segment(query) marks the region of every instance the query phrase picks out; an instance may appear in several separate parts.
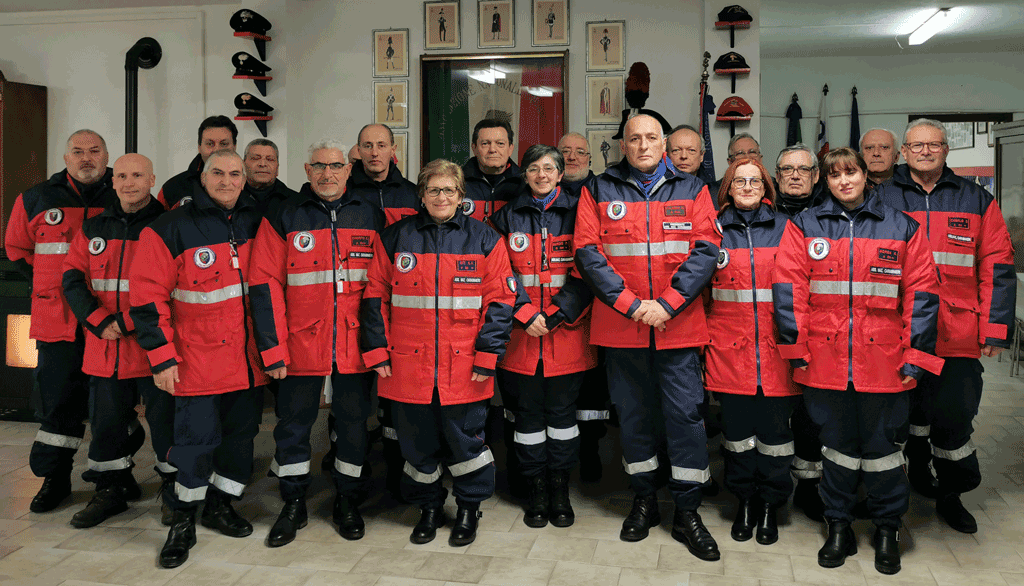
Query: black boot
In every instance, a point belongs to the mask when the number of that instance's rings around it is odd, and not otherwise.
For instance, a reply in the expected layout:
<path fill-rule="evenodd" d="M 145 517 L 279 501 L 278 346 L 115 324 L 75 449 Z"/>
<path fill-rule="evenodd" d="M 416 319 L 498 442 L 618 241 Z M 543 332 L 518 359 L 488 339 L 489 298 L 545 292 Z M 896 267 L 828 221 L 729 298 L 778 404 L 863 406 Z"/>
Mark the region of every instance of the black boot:
<path fill-rule="evenodd" d="M 158 474 L 161 478 L 161 485 L 157 492 L 156 497 L 161 503 L 161 524 L 169 527 L 172 523 L 173 515 L 173 511 L 168 504 L 169 495 L 173 494 L 176 480 L 176 472 L 166 473 L 158 471 Z"/>
<path fill-rule="evenodd" d="M 212 487 L 208 488 L 204 507 L 201 517 L 201 524 L 205 527 L 216 530 L 226 536 L 238 538 L 246 537 L 252 533 L 253 529 L 252 525 L 238 514 L 233 508 L 230 501 L 231 497 Z"/>
<path fill-rule="evenodd" d="M 550 470 L 549 496 L 550 500 L 549 517 L 552 524 L 557 527 L 568 527 L 574 524 L 575 517 L 569 496 L 569 485 L 570 470 Z"/>
<path fill-rule="evenodd" d="M 813 479 L 802 479 L 798 480 L 793 499 L 794 506 L 800 508 L 808 518 L 819 522 L 824 521 L 824 506 L 818 491 L 818 487 L 820 482 L 820 478 Z"/>
<path fill-rule="evenodd" d="M 757 522 L 757 501 L 753 498 L 748 499 L 740 499 L 735 519 L 731 529 L 731 536 L 735 541 L 742 542 L 747 541 L 753 537 L 753 532 Z"/>
<path fill-rule="evenodd" d="M 188 559 L 189 551 L 196 543 L 195 518 L 195 510 L 174 510 L 172 517 L 172 522 L 167 539 L 159 555 L 159 565 L 164 568 L 174 568 L 180 566 Z"/>
<path fill-rule="evenodd" d="M 125 511 L 129 508 L 120 487 L 115 485 L 109 485 L 98 491 L 85 508 L 74 515 L 70 523 L 74 527 L 81 529 L 95 526 L 109 518 Z"/>
<path fill-rule="evenodd" d="M 836 519 L 827 519 L 829 533 L 825 543 L 818 553 L 818 565 L 827 568 L 833 568 L 842 566 L 848 556 L 856 555 L 857 551 L 856 537 L 852 528 L 848 521 Z"/>
<path fill-rule="evenodd" d="M 963 505 L 960 499 L 960 495 L 955 493 L 942 496 L 937 499 L 936 506 L 936 510 L 939 516 L 952 528 L 960 532 L 970 534 L 976 533 L 978 529 L 977 523 L 974 517 L 966 509 Z"/>
<path fill-rule="evenodd" d="M 898 573 L 901 569 L 899 543 L 899 536 L 897 528 L 889 526 L 877 526 L 874 538 L 875 554 L 875 568 L 879 573 L 890 575 Z"/>
<path fill-rule="evenodd" d="M 122 492 L 124 499 L 128 501 L 134 501 L 140 499 L 142 495 L 142 491 L 140 486 L 129 469 L 119 478 L 118 485 Z"/>
<path fill-rule="evenodd" d="M 459 547 L 469 545 L 475 540 L 478 525 L 478 521 L 482 514 L 477 508 L 467 508 L 459 506 L 456 517 L 449 539 L 449 544 L 454 547 Z"/>
<path fill-rule="evenodd" d="M 65 474 L 58 473 L 45 477 L 42 485 L 30 504 L 30 512 L 41 513 L 48 512 L 56 508 L 62 502 L 71 495 L 71 489 L 70 474 Z"/>
<path fill-rule="evenodd" d="M 278 518 L 270 530 L 267 540 L 267 546 L 273 548 L 280 547 L 292 542 L 295 538 L 298 530 L 306 526 L 308 521 L 306 503 L 304 497 L 286 500 Z"/>
<path fill-rule="evenodd" d="M 702 484 L 700 488 L 702 495 L 707 497 L 712 498 L 718 495 L 720 491 L 720 486 L 714 477 L 712 476 L 708 481 Z"/>
<path fill-rule="evenodd" d="M 328 450 L 323 457 L 321 461 L 321 469 L 325 472 L 329 472 L 333 469 L 336 456 L 336 445 L 332 442 L 331 442 Z"/>
<path fill-rule="evenodd" d="M 419 521 L 414 528 L 410 537 L 411 542 L 417 544 L 423 544 L 431 542 L 436 536 L 436 532 L 438 528 L 444 527 L 448 520 L 441 505 L 434 507 L 423 507 L 421 510 L 421 516 Z"/>
<path fill-rule="evenodd" d="M 672 537 L 687 546 L 688 550 L 696 557 L 705 561 L 714 561 L 719 560 L 721 556 L 716 542 L 704 525 L 700 516 L 695 510 L 684 510 L 677 508 L 674 517 L 672 531 Z"/>
<path fill-rule="evenodd" d="M 528 496 L 524 513 L 524 523 L 528 526 L 534 528 L 540 528 L 544 527 L 548 524 L 549 506 L 549 499 L 546 472 L 541 472 L 540 474 L 526 478 L 526 483 L 528 490 Z"/>
<path fill-rule="evenodd" d="M 348 540 L 357 540 L 362 538 L 365 534 L 365 525 L 357 504 L 353 499 L 338 494 L 334 502 L 333 517 L 334 522 L 338 525 L 338 533 L 344 538 Z"/>
<path fill-rule="evenodd" d="M 756 542 L 762 545 L 771 545 L 778 541 L 779 536 L 777 522 L 776 507 L 764 502 L 759 512 L 756 531 Z"/>
<path fill-rule="evenodd" d="M 939 492 L 939 486 L 938 481 L 932 472 L 928 461 L 924 461 L 920 459 L 908 459 L 907 472 L 908 478 L 913 489 L 923 497 L 931 499 L 936 499 Z"/>
<path fill-rule="evenodd" d="M 656 493 L 649 495 L 636 495 L 630 512 L 624 521 L 620 533 L 620 541 L 635 542 L 645 539 L 648 535 L 651 527 L 659 525 L 661 521 Z"/>

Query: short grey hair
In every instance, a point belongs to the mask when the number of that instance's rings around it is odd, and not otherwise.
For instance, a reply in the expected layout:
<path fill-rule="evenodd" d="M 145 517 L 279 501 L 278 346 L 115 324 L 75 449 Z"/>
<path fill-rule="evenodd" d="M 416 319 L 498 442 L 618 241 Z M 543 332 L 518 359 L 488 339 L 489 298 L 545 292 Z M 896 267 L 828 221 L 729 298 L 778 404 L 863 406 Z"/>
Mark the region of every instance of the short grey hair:
<path fill-rule="evenodd" d="M 72 133 L 69 137 L 66 144 L 66 154 L 69 154 L 71 149 L 71 140 L 77 136 L 84 135 L 91 135 L 98 138 L 104 150 L 107 151 L 107 146 L 103 137 L 97 132 L 90 129 L 79 129 Z"/>
<path fill-rule="evenodd" d="M 783 156 L 790 153 L 802 151 L 807 153 L 810 157 L 812 161 L 812 169 L 818 168 L 818 159 L 816 154 L 806 145 L 802 143 L 795 143 L 795 144 L 788 146 L 781 150 L 777 158 L 776 169 L 778 169 L 781 163 Z"/>
<path fill-rule="evenodd" d="M 688 130 L 694 132 L 698 136 L 700 147 L 700 152 L 705 154 L 706 147 L 704 139 L 700 132 L 694 127 L 688 124 L 681 124 L 671 129 L 669 133 L 669 138 L 678 131 L 683 130 Z"/>
<path fill-rule="evenodd" d="M 323 139 L 310 145 L 308 152 L 308 162 L 312 162 L 312 157 L 315 152 L 319 150 L 331 150 L 336 149 L 342 152 L 343 157 L 347 158 L 349 148 L 340 141 L 335 139 Z"/>
<path fill-rule="evenodd" d="M 748 133 L 744 132 L 733 136 L 730 140 L 727 147 L 727 153 L 729 157 L 733 156 L 729 153 L 736 142 L 743 139 L 749 139 L 753 141 L 760 149 L 760 144 L 754 136 Z"/>
<path fill-rule="evenodd" d="M 923 126 L 933 127 L 941 132 L 942 142 L 947 142 L 947 134 L 946 129 L 942 122 L 933 119 L 923 118 L 918 118 L 908 124 L 904 133 L 904 143 L 906 143 L 908 134 L 912 129 Z"/>
<path fill-rule="evenodd" d="M 578 132 L 570 131 L 565 134 L 558 140 L 559 145 L 565 138 L 572 137 L 576 137 L 581 139 L 589 143 L 588 139 L 582 134 Z"/>
<path fill-rule="evenodd" d="M 238 160 L 240 164 L 242 164 L 244 170 L 244 163 L 242 157 L 235 151 L 231 149 L 219 149 L 221 150 L 214 151 L 208 158 L 204 164 L 202 172 L 205 173 L 210 169 L 214 160 L 222 158 L 233 158 Z"/>
<path fill-rule="evenodd" d="M 263 138 L 257 138 L 248 143 L 244 150 L 243 159 L 247 159 L 252 147 L 261 146 L 266 146 L 270 147 L 274 150 L 275 156 L 279 158 L 279 150 L 276 144 L 271 140 Z"/>
<path fill-rule="evenodd" d="M 859 148 L 862 153 L 864 149 L 863 147 L 864 139 L 868 133 L 878 131 L 882 131 L 887 133 L 891 136 L 893 144 L 893 149 L 899 149 L 901 145 L 899 139 L 895 133 L 889 129 L 885 128 L 878 127 L 872 128 L 864 132 L 861 136 L 859 143 Z"/>

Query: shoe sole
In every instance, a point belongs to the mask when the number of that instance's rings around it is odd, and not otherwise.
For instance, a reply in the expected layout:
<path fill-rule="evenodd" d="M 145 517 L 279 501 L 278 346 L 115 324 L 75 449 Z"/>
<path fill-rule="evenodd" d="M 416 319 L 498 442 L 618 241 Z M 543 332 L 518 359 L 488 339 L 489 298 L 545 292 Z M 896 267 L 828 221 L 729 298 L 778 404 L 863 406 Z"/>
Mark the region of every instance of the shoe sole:
<path fill-rule="evenodd" d="M 278 548 L 293 542 L 296 539 L 298 530 L 300 530 L 308 525 L 308 521 L 304 521 L 299 525 L 297 526 L 295 534 L 285 541 L 273 540 L 268 536 L 267 543 L 268 548 Z"/>
<path fill-rule="evenodd" d="M 680 532 L 673 530 L 671 534 L 674 539 L 684 545 L 692 555 L 704 561 L 718 561 L 721 557 L 720 551 L 714 552 L 709 554 L 707 553 L 701 552 L 692 547 L 690 544 Z"/>
<path fill-rule="evenodd" d="M 887 575 L 893 575 L 898 573 L 901 569 L 901 565 L 897 565 L 896 567 L 888 567 L 879 565 L 876 561 L 874 566 L 876 570 L 880 573 Z"/>
<path fill-rule="evenodd" d="M 771 545 L 777 542 L 779 538 L 777 533 L 771 537 L 771 540 L 762 538 L 760 535 L 756 536 L 756 542 L 762 545 Z"/>
<path fill-rule="evenodd" d="M 532 528 L 541 528 L 546 527 L 549 521 L 547 518 L 539 519 L 535 519 L 528 517 L 524 516 L 523 520 L 525 525 Z"/>
<path fill-rule="evenodd" d="M 574 517 L 570 518 L 551 518 L 550 522 L 553 526 L 561 528 L 569 527 L 573 525 L 575 518 Z"/>
<path fill-rule="evenodd" d="M 338 531 L 340 536 L 349 541 L 355 541 L 360 539 L 365 536 L 365 528 L 357 531 L 347 531 L 343 532 L 339 526 Z"/>
<path fill-rule="evenodd" d="M 105 515 L 100 519 L 94 522 L 87 523 L 77 522 L 74 516 L 70 522 L 70 525 L 76 528 L 81 529 L 90 528 L 98 525 L 112 517 L 127 511 L 130 508 L 126 505 L 124 508 L 112 511 L 107 511 Z"/>
<path fill-rule="evenodd" d="M 236 533 L 231 533 L 224 528 L 217 526 L 215 523 L 204 520 L 200 520 L 200 524 L 204 527 L 216 531 L 222 535 L 234 538 L 242 538 L 247 537 L 253 533 L 252 526 L 247 529 L 249 530 Z"/>
<path fill-rule="evenodd" d="M 819 566 L 826 568 L 836 568 L 845 564 L 846 558 L 850 557 L 857 554 L 857 548 L 855 547 L 848 551 L 846 556 L 841 559 L 837 561 L 825 560 L 819 557 L 818 562 Z"/>
<path fill-rule="evenodd" d="M 453 537 L 449 537 L 449 544 L 453 547 L 462 547 L 471 544 L 475 541 L 476 535 L 475 532 L 473 535 L 465 538 L 459 538 L 457 539 Z"/>

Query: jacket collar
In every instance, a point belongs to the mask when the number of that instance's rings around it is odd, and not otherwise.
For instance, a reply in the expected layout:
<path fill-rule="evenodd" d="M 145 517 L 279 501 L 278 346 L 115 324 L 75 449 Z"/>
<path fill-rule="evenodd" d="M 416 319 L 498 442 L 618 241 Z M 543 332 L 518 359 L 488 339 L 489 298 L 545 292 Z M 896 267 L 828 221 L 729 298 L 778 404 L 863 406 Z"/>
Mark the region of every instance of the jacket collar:
<path fill-rule="evenodd" d="M 218 205 L 209 195 L 202 186 L 197 184 L 193 186 L 192 201 L 190 205 L 205 211 L 219 211 L 225 213 L 230 213 L 248 208 L 257 208 L 257 203 L 253 197 L 243 188 L 235 205 L 231 210 L 227 210 Z"/>
<path fill-rule="evenodd" d="M 390 185 L 400 183 L 404 178 L 393 162 L 389 162 L 389 169 L 387 175 L 383 181 L 378 182 L 374 180 L 369 176 L 364 167 L 362 161 L 354 161 L 351 174 L 348 181 L 351 185 L 365 186 Z"/>
<path fill-rule="evenodd" d="M 321 208 L 326 208 L 325 202 L 312 191 L 310 183 L 306 182 L 300 189 L 300 205 L 314 205 Z M 346 192 L 341 195 L 339 206 L 364 203 L 364 201 L 354 195 L 352 191 L 346 189 Z"/>
<path fill-rule="evenodd" d="M 904 188 L 913 188 L 918 191 L 922 191 L 920 187 L 912 177 L 908 165 L 905 163 L 896 166 L 891 181 L 897 185 Z M 946 183 L 953 186 L 957 185 L 958 177 L 948 166 L 944 165 L 941 175 L 936 183 L 936 187 L 942 184 Z"/>
<path fill-rule="evenodd" d="M 466 179 L 470 179 L 487 181 L 482 171 L 481 171 L 476 157 L 471 157 L 463 166 L 463 172 Z M 508 165 L 504 171 L 499 175 L 500 179 L 499 182 L 506 180 L 511 177 L 518 177 L 522 175 L 521 170 L 515 162 L 509 160 Z"/>
<path fill-rule="evenodd" d="M 729 205 L 720 213 L 719 220 L 723 226 L 732 225 L 745 226 L 744 220 L 734 205 Z M 756 224 L 773 222 L 776 216 L 776 210 L 769 204 L 763 201 L 752 218 L 751 225 Z"/>
<path fill-rule="evenodd" d="M 510 203 L 508 205 L 517 211 L 521 209 L 531 209 L 535 211 L 540 211 L 539 206 L 532 194 L 529 186 L 524 183 Z M 554 199 L 549 208 L 571 209 L 572 203 L 571 198 L 573 198 L 566 186 L 559 184 L 560 190 L 558 196 Z"/>
<path fill-rule="evenodd" d="M 140 221 L 148 221 L 164 212 L 164 206 L 152 195 L 149 203 L 137 212 L 133 214 L 127 214 L 122 208 L 119 199 L 115 199 L 111 204 L 106 207 L 100 216 L 117 219 L 127 218 L 130 224 Z"/>
<path fill-rule="evenodd" d="M 816 215 L 820 217 L 827 216 L 838 216 L 849 217 L 846 213 L 848 210 L 831 194 L 819 204 L 813 208 Z M 865 197 L 865 201 L 858 213 L 869 213 L 882 220 L 885 215 L 884 208 L 880 198 L 874 189 L 868 189 Z"/>
<path fill-rule="evenodd" d="M 605 174 L 610 176 L 620 181 L 629 183 L 635 185 L 632 179 L 631 167 L 627 158 L 623 157 L 624 158 L 614 165 L 607 168 Z M 666 171 L 663 177 L 665 181 L 678 180 L 688 180 L 693 181 L 697 180 L 695 176 L 678 171 L 671 163 L 666 161 Z"/>
<path fill-rule="evenodd" d="M 465 229 L 470 217 L 465 215 L 460 208 L 453 217 L 439 225 L 431 217 L 425 208 L 421 208 L 415 217 L 415 226 L 417 230 L 421 230 L 433 227 L 444 226 L 456 229 Z"/>

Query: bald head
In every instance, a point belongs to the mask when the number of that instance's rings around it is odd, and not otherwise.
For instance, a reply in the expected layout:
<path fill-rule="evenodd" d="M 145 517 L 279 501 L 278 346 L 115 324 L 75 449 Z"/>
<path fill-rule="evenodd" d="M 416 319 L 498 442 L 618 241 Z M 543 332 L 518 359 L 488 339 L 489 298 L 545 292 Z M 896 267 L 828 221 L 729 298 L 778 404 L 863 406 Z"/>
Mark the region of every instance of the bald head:
<path fill-rule="evenodd" d="M 630 119 L 625 124 L 621 146 L 630 165 L 640 171 L 646 173 L 651 173 L 658 167 L 665 153 L 665 143 L 663 130 L 659 121 L 648 115 L 641 114 Z"/>
<path fill-rule="evenodd" d="M 152 162 L 145 156 L 129 152 L 116 160 L 113 166 L 113 179 L 112 184 L 120 202 L 123 211 L 127 213 L 133 213 L 145 207 L 151 199 L 151 191 L 155 184 L 155 179 Z"/>

